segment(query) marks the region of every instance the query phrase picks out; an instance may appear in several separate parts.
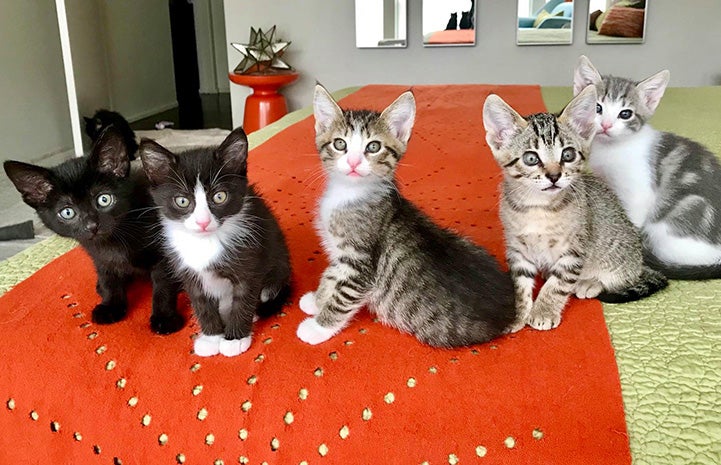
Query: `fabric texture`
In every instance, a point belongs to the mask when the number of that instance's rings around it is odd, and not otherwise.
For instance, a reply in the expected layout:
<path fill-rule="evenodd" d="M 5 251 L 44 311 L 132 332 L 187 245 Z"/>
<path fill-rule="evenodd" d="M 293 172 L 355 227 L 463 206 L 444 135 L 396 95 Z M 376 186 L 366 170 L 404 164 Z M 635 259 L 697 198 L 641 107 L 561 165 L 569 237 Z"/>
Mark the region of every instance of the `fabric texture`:
<path fill-rule="evenodd" d="M 605 305 L 604 311 L 618 362 L 633 458 L 636 465 L 674 465 L 679 464 L 716 465 L 721 463 L 721 329 L 721 280 L 693 282 L 672 281 L 667 289 L 642 301 L 619 305 Z M 657 129 L 674 132 L 704 144 L 717 154 L 721 153 L 721 123 L 717 107 L 721 100 L 721 86 L 667 89 L 663 99 L 650 123 Z M 549 111 L 560 111 L 573 96 L 569 87 L 543 87 L 543 96 Z"/>
<path fill-rule="evenodd" d="M 628 37 L 638 38 L 643 37 L 645 10 L 636 8 L 615 6 L 610 8 L 598 27 L 599 34 L 611 36 Z"/>
<path fill-rule="evenodd" d="M 110 326 L 93 325 L 88 318 L 98 299 L 94 291 L 95 276 L 89 259 L 80 248 L 63 255 L 0 298 L 1 360 L 0 462 L 5 463 L 329 463 L 475 463 L 481 456 L 489 463 L 520 464 L 554 463 L 623 464 L 631 463 L 616 365 L 599 302 L 573 300 L 560 327 L 544 333 L 528 329 L 486 344 L 455 350 L 436 350 L 375 321 L 366 310 L 338 336 L 316 347 L 303 344 L 294 333 L 304 316 L 297 306 L 298 297 L 315 287 L 326 262 L 313 226 L 315 206 L 324 185 L 313 141 L 313 119 L 308 117 L 251 151 L 248 174 L 273 207 L 288 238 L 294 271 L 294 294 L 283 314 L 256 323 L 251 350 L 235 358 L 193 356 L 191 336 L 198 330 L 184 296 L 180 304 L 190 323 L 175 335 L 157 336 L 149 330 L 150 287 L 141 281 L 130 290 L 131 312 L 126 320 Z M 545 110 L 538 86 L 414 86 L 418 106 L 417 123 L 398 176 L 402 192 L 440 223 L 470 237 L 502 259 L 503 239 L 497 211 L 499 172 L 483 139 L 480 108 L 489 92 L 497 93 L 523 114 Z M 382 109 L 407 88 L 399 86 L 367 86 L 340 102 L 345 107 Z"/>

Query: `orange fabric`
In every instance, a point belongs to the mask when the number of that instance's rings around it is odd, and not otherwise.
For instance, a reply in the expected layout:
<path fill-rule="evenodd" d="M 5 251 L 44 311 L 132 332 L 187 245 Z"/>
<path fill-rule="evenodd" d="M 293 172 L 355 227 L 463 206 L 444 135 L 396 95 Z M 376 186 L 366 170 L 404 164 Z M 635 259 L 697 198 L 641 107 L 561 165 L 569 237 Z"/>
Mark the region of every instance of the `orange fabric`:
<path fill-rule="evenodd" d="M 483 345 L 455 350 L 439 350 L 422 345 L 412 337 L 376 323 L 366 311 L 338 336 L 316 347 L 303 344 L 294 333 L 304 316 L 297 306 L 299 296 L 315 288 L 326 261 L 312 225 L 315 206 L 322 189 L 311 117 L 294 125 L 250 153 L 250 176 L 274 207 L 291 246 L 295 291 L 285 314 L 257 323 L 251 350 L 235 358 L 193 356 L 191 336 L 198 329 L 194 321 L 174 336 L 156 336 L 149 330 L 149 284 L 141 281 L 131 289 L 128 320 L 109 326 L 89 324 L 89 313 L 98 300 L 94 290 L 94 273 L 86 253 L 77 248 L 48 265 L 0 299 L 0 463 L 111 464 L 165 464 L 260 463 L 277 464 L 413 464 L 478 463 L 501 464 L 630 464 L 630 457 L 617 369 L 600 305 L 597 301 L 572 301 L 559 328 L 545 333 L 528 329 Z M 398 173 L 402 191 L 439 222 L 469 236 L 502 258 L 502 234 L 497 212 L 499 172 L 484 141 L 481 114 L 483 101 L 490 92 L 498 93 L 523 114 L 544 110 L 538 86 L 415 86 L 418 110 L 414 133 Z M 398 86 L 368 86 L 346 98 L 342 105 L 382 109 L 406 88 Z M 187 298 L 181 298 L 182 308 L 190 316 Z"/>
<path fill-rule="evenodd" d="M 447 30 L 435 32 L 430 36 L 427 43 L 430 44 L 452 44 L 456 43 L 471 44 L 475 43 L 475 30 L 471 29 L 466 29 L 462 30 Z"/>

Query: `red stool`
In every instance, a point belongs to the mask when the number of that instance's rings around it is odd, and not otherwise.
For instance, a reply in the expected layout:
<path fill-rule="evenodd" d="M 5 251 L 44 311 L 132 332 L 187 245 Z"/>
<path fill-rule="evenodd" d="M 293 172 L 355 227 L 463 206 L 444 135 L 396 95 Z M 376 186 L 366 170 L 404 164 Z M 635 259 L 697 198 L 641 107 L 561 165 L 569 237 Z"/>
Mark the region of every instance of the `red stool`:
<path fill-rule="evenodd" d="M 245 133 L 250 133 L 263 127 L 279 119 L 287 113 L 286 98 L 278 92 L 280 88 L 296 80 L 300 74 L 291 71 L 265 75 L 257 74 L 243 74 L 229 73 L 229 79 L 234 83 L 252 88 L 254 92 L 246 98 L 243 126 Z"/>

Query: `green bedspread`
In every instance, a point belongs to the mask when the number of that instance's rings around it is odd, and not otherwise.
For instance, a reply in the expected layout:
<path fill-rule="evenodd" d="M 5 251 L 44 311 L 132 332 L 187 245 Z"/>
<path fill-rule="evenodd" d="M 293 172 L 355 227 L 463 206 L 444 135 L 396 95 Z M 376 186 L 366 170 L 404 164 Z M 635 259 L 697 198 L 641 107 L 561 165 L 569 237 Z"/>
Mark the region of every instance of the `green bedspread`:
<path fill-rule="evenodd" d="M 603 306 L 618 361 L 634 464 L 672 465 L 683 464 L 721 465 L 721 299 L 721 280 L 702 282 L 672 282 L 668 290 L 637 303 Z M 721 87 L 668 89 L 652 122 L 657 129 L 673 131 L 703 143 L 716 153 L 721 153 Z M 52 237 L 1 263 L 0 268 L 0 294 L 5 292 L 48 262 L 74 246 L 73 241 Z M 311 109 L 307 108 L 292 113 L 275 123 L 249 136 L 250 147 L 254 147 L 264 142 L 275 133 L 311 114 Z M 571 89 L 566 87 L 546 87 L 541 90 L 549 111 L 558 111 L 571 99 Z M 340 99 L 358 88 L 350 88 L 334 93 Z"/>

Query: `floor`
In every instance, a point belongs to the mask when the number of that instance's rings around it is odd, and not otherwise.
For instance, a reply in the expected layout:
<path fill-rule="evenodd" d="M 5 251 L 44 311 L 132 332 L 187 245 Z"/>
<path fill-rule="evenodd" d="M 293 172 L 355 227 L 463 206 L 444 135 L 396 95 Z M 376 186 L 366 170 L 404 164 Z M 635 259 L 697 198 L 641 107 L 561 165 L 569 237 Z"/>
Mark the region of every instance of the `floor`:
<path fill-rule="evenodd" d="M 193 111 L 182 116 L 177 108 L 172 109 L 131 123 L 131 127 L 135 130 L 148 129 L 155 129 L 155 123 L 162 121 L 168 121 L 174 123 L 170 127 L 178 129 L 213 128 L 232 129 L 230 94 L 202 94 L 200 101 L 200 111 Z M 3 174 L 0 178 L 0 238 L 4 227 L 32 220 L 35 234 L 35 238 L 29 239 L 0 241 L 0 262 L 20 252 L 30 246 L 53 235 L 38 219 L 33 209 L 23 203 L 18 192 L 7 177 Z M 65 160 L 68 155 L 64 154 L 56 154 L 48 157 L 40 163 L 44 166 L 54 166 Z M 181 126 L 181 115 L 183 120 Z"/>

